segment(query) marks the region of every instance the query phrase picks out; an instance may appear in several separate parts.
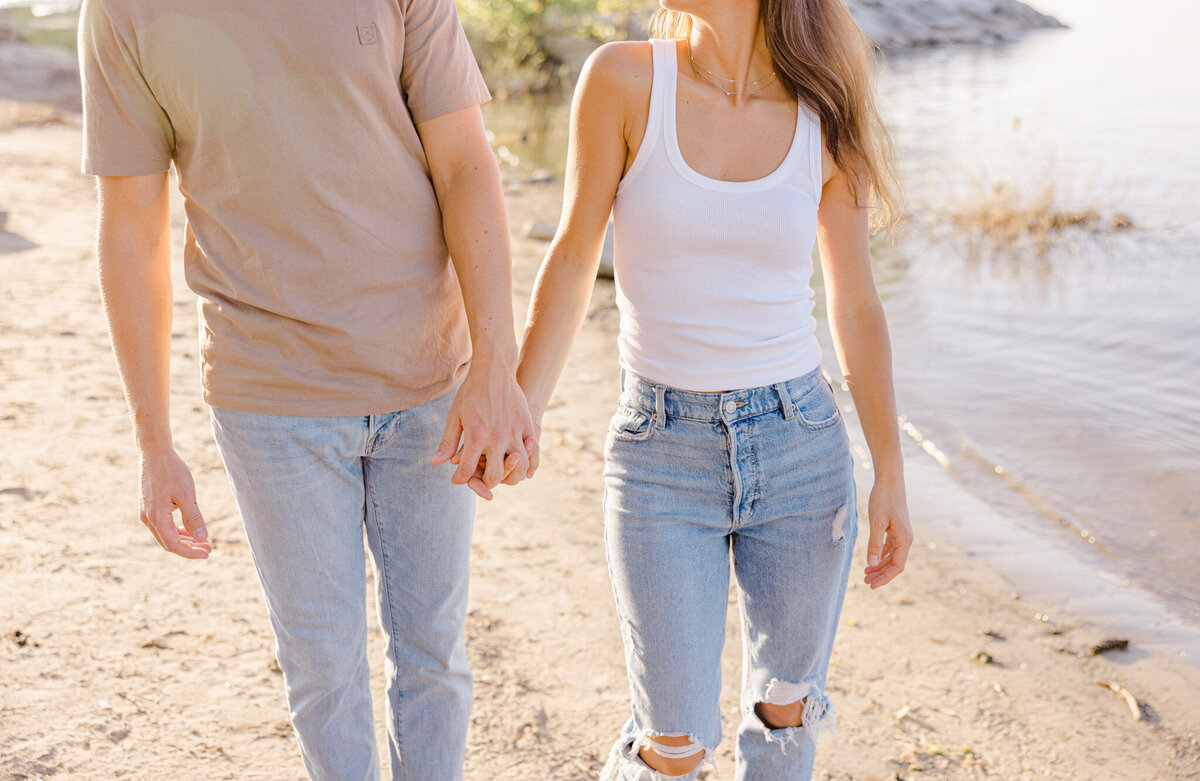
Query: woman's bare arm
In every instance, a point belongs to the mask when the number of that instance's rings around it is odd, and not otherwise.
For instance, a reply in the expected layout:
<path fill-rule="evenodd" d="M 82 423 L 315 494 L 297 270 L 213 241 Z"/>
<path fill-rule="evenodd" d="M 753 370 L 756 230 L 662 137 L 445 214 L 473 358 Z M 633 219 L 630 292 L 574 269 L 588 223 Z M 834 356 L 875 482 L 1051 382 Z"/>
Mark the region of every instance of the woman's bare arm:
<path fill-rule="evenodd" d="M 517 375 L 536 421 L 540 420 L 567 359 L 568 352 L 584 318 L 597 271 L 606 228 L 618 186 L 626 166 L 630 109 L 642 91 L 649 95 L 648 46 L 636 44 L 608 44 L 594 53 L 583 70 L 573 99 L 562 219 L 538 274 L 531 301 Z M 644 83 L 637 83 L 639 72 Z"/>
<path fill-rule="evenodd" d="M 825 183 L 819 213 L 818 239 L 825 282 L 829 322 L 839 361 L 853 398 L 871 454 L 875 479 L 868 507 L 870 532 L 865 580 L 873 589 L 887 584 L 903 571 L 913 539 L 907 508 L 901 450 L 894 395 L 890 342 L 885 315 L 874 284 L 870 261 L 868 210 L 857 202 L 846 173 L 836 168 L 826 151 L 825 170 L 834 172 Z"/>

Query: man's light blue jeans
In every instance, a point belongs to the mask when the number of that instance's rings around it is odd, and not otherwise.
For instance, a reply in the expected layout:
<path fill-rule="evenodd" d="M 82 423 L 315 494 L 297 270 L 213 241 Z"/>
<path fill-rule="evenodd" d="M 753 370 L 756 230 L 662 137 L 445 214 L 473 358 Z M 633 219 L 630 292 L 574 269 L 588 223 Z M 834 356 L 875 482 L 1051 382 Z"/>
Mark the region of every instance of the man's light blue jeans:
<path fill-rule="evenodd" d="M 454 465 L 431 466 L 454 392 L 421 406 L 389 414 L 358 417 L 292 417 L 212 409 L 213 430 L 241 512 L 276 639 L 276 651 L 303 760 L 312 779 L 364 780 L 380 778 L 368 667 L 364 527 L 375 575 L 378 616 L 385 637 L 388 734 L 393 780 L 448 781 L 461 778 L 472 689 L 462 636 L 467 602 L 469 551 L 475 501 L 470 489 L 450 483 Z"/>

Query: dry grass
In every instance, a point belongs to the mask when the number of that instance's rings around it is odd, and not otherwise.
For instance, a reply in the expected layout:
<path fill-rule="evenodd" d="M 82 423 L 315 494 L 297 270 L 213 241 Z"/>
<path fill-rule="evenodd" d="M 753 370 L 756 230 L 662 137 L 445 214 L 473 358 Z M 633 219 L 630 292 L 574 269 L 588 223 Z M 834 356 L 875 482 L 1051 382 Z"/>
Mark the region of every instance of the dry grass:
<path fill-rule="evenodd" d="M 1049 182 L 1034 191 L 1032 195 L 1024 195 L 1008 184 L 993 185 L 982 198 L 956 206 L 948 215 L 952 224 L 963 232 L 989 238 L 999 243 L 1028 242 L 1042 243 L 1069 229 L 1082 229 L 1093 232 L 1133 228 L 1133 222 L 1126 214 L 1115 212 L 1106 217 L 1097 209 L 1069 209 L 1062 206 L 1053 182 Z"/>

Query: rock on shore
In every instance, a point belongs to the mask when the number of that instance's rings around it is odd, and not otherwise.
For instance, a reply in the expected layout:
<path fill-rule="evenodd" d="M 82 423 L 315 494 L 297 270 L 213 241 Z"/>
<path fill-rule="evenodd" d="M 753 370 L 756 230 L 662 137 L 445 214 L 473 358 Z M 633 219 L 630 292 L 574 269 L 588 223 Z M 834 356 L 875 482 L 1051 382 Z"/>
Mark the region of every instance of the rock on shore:
<path fill-rule="evenodd" d="M 990 44 L 1013 40 L 1030 29 L 1064 27 L 1058 20 L 1016 0 L 846 0 L 849 10 L 866 35 L 884 50 L 899 50 L 949 44 Z M 562 28 L 545 39 L 546 48 L 556 59 L 567 64 L 576 72 L 600 42 L 579 35 L 571 28 L 564 15 Z M 631 23 L 614 17 L 610 20 L 619 29 L 646 30 L 654 9 L 642 11 L 639 18 Z"/>
<path fill-rule="evenodd" d="M 1027 30 L 1039 28 L 1064 27 L 1058 20 L 1016 0 L 847 0 L 850 11 L 866 35 L 883 49 L 900 49 L 945 44 L 968 43 L 995 43 L 1014 39 Z"/>

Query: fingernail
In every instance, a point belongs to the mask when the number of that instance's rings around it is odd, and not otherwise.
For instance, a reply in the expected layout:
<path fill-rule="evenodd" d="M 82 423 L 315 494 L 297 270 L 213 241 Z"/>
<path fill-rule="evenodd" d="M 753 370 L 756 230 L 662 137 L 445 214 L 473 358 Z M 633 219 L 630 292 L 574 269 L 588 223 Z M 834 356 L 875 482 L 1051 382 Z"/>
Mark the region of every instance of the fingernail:
<path fill-rule="evenodd" d="M 878 565 L 880 558 L 877 554 L 869 554 L 868 558 L 868 562 L 870 566 L 874 566 Z"/>
<path fill-rule="evenodd" d="M 205 527 L 201 527 L 193 533 L 194 538 L 200 541 L 204 541 L 207 540 L 207 532 Z"/>

